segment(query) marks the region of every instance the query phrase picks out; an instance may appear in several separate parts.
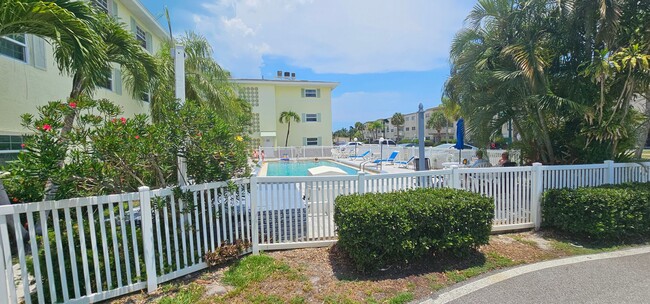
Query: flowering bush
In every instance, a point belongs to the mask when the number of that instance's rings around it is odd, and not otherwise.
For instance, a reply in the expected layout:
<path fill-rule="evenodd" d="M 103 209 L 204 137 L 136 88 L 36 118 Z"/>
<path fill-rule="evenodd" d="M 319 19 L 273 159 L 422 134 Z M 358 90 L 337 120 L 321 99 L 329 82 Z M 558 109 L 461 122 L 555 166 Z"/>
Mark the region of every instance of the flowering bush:
<path fill-rule="evenodd" d="M 14 202 L 39 201 L 43 199 L 45 184 L 49 177 L 57 187 L 55 199 L 135 191 L 140 186 L 145 185 L 155 188 L 177 184 L 177 155 L 187 158 L 188 179 L 193 182 L 219 181 L 249 174 L 246 156 L 247 138 L 242 135 L 243 127 L 229 125 L 217 116 L 214 110 L 189 101 L 184 105 L 170 103 L 164 106 L 164 118 L 153 125 L 145 114 L 129 118 L 123 117 L 121 109 L 107 100 L 93 100 L 85 97 L 78 100 L 64 102 L 51 102 L 40 108 L 38 116 L 23 114 L 23 126 L 31 132 L 24 140 L 25 149 L 18 155 L 18 160 L 9 164 L 5 169 L 11 173 L 4 181 L 8 193 Z M 69 111 L 77 111 L 77 118 L 71 132 L 61 137 L 65 114 Z"/>

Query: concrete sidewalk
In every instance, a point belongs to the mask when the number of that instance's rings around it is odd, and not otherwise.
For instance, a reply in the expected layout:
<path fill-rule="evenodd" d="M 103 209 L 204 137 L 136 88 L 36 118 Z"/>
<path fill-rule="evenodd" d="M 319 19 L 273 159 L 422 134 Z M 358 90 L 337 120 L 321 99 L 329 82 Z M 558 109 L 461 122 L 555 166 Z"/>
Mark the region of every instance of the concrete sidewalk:
<path fill-rule="evenodd" d="M 454 286 L 441 291 L 422 303 L 432 304 L 437 303 L 564 303 L 650 303 L 650 245 L 626 250 L 567 258 L 522 266 L 471 280 L 460 286 Z"/>

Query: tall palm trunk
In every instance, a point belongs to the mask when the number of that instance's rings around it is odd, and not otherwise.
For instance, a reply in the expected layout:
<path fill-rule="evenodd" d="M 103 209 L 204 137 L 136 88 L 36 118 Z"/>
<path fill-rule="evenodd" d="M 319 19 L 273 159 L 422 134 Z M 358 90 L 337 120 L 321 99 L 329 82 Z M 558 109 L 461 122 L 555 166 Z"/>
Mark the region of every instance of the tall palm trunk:
<path fill-rule="evenodd" d="M 288 140 L 290 132 L 290 125 L 291 123 L 289 119 L 288 124 L 287 133 L 285 141 L 285 147 L 288 147 Z"/>
<path fill-rule="evenodd" d="M 541 129 L 543 143 L 545 148 L 546 156 L 547 156 L 546 161 L 554 165 L 555 161 L 554 153 L 549 133 L 547 124 L 541 109 L 537 106 L 537 114 L 539 121 Z"/>

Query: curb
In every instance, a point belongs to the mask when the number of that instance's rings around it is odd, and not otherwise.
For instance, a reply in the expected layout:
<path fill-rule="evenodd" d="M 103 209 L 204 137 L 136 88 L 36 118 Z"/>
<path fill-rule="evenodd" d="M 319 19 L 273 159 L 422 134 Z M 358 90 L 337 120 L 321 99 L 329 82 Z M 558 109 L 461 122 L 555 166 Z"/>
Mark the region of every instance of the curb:
<path fill-rule="evenodd" d="M 471 293 L 517 276 L 549 268 L 591 261 L 623 257 L 641 254 L 650 253 L 650 245 L 641 247 L 618 251 L 570 257 L 561 259 L 542 262 L 521 266 L 491 275 L 452 289 L 448 291 L 428 299 L 419 303 L 423 304 L 442 304 L 450 302 Z"/>

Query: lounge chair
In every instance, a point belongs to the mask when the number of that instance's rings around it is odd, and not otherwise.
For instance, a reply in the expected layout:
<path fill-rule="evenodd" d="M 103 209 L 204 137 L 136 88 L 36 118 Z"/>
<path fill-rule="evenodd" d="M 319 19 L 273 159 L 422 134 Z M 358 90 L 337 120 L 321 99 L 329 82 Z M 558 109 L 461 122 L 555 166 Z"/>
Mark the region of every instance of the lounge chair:
<path fill-rule="evenodd" d="M 378 164 L 385 162 L 394 163 L 394 161 L 399 152 L 400 151 L 393 151 L 387 159 L 377 159 L 373 161 L 373 163 Z"/>
<path fill-rule="evenodd" d="M 350 155 L 349 158 L 353 160 L 356 159 L 366 159 L 366 157 L 368 157 L 371 151 L 369 150 L 360 155 Z"/>
<path fill-rule="evenodd" d="M 411 158 L 406 161 L 394 161 L 393 164 L 397 164 L 399 168 L 407 168 L 409 163 L 413 161 L 415 158 L 415 156 L 412 156 Z"/>

